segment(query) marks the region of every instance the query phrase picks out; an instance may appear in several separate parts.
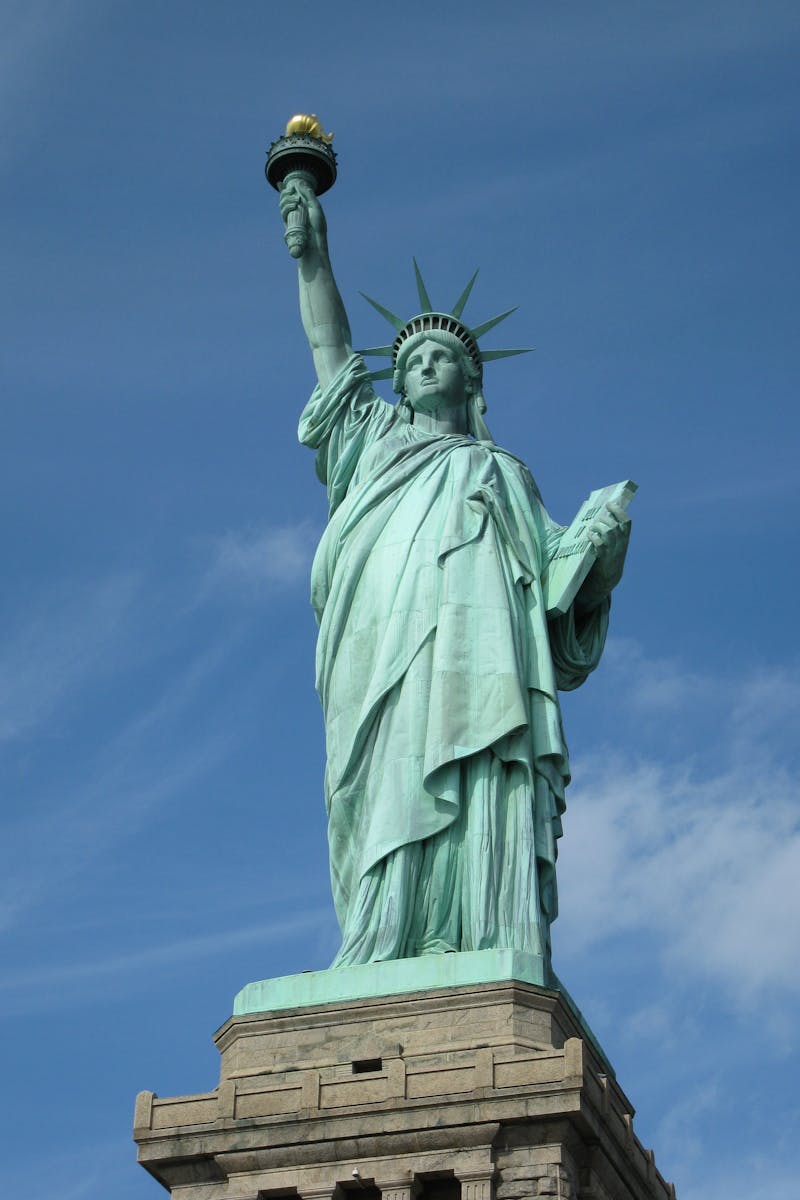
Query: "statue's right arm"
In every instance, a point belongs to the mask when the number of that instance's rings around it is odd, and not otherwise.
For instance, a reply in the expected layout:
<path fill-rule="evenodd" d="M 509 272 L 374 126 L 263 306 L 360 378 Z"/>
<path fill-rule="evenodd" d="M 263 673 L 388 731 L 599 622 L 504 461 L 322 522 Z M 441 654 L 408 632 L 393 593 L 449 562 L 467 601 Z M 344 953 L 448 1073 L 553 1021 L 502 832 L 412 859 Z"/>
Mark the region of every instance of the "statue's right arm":
<path fill-rule="evenodd" d="M 306 247 L 298 262 L 300 308 L 303 325 L 312 353 L 319 384 L 324 390 L 342 369 L 352 353 L 351 332 L 342 299 L 333 276 L 328 252 L 326 223 L 323 211 L 312 189 L 302 182 L 285 184 L 280 195 L 281 212 L 285 220 L 289 211 L 300 205 L 306 208 L 308 216 L 308 235 Z"/>

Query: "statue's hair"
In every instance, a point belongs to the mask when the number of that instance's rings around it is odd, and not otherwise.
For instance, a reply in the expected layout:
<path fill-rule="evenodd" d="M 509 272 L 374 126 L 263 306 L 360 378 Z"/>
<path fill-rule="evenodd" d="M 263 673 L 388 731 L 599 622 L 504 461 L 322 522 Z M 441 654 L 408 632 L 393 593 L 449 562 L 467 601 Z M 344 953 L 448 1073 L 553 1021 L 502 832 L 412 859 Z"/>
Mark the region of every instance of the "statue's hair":
<path fill-rule="evenodd" d="M 453 352 L 461 367 L 466 387 L 468 431 L 476 440 L 494 442 L 483 418 L 486 408 L 482 392 L 482 376 L 479 368 L 457 336 L 445 330 L 431 329 L 411 336 L 401 345 L 396 361 L 392 384 L 394 390 L 400 397 L 397 407 L 402 418 L 411 423 L 413 416 L 413 410 L 405 395 L 405 365 L 412 351 L 426 341 L 436 342 Z"/>

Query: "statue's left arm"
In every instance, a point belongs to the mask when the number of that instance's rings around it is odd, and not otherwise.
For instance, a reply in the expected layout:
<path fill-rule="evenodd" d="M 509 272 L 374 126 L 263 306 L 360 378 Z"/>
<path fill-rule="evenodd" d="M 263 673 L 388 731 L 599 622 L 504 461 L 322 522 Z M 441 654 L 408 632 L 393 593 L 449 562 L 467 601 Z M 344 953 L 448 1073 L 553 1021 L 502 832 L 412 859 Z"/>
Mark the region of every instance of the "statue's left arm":
<path fill-rule="evenodd" d="M 621 579 L 630 538 L 631 520 L 627 512 L 618 503 L 610 502 L 586 532 L 595 547 L 597 558 L 575 599 L 576 610 L 579 614 L 591 612 L 608 598 Z"/>
<path fill-rule="evenodd" d="M 572 690 L 580 686 L 600 662 L 608 629 L 611 592 L 621 578 L 630 532 L 630 519 L 618 505 L 610 505 L 590 528 L 589 535 L 597 551 L 597 560 L 567 612 L 548 621 L 550 650 L 559 690 Z"/>

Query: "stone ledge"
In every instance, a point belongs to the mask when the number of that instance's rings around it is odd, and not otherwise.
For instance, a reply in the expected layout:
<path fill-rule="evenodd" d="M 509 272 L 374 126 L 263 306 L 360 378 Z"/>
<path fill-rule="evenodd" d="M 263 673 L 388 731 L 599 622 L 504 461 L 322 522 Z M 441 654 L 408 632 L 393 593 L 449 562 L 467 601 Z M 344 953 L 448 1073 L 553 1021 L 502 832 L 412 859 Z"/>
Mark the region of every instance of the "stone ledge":
<path fill-rule="evenodd" d="M 539 957 L 510 950 L 484 950 L 478 951 L 440 954 L 317 971 L 253 982 L 245 986 L 235 997 L 233 1013 L 238 1016 L 259 1012 L 301 1008 L 445 988 L 449 989 L 486 983 L 516 980 L 545 988 L 551 980 L 545 962 Z"/>
<path fill-rule="evenodd" d="M 355 1075 L 348 1064 L 228 1077 L 224 1090 L 175 1098 L 151 1098 L 146 1126 L 142 1117 L 137 1128 L 155 1131 L 214 1124 L 222 1119 L 299 1117 L 307 1121 L 328 1114 L 362 1114 L 371 1109 L 436 1101 L 440 1106 L 517 1094 L 544 1093 L 555 1086 L 560 1094 L 569 1083 L 584 1082 L 583 1042 L 571 1038 L 562 1050 L 517 1053 L 514 1046 L 464 1048 L 388 1059 L 382 1069 Z M 592 1091 L 598 1107 L 606 1094 L 595 1077 Z"/>
<path fill-rule="evenodd" d="M 318 1024 L 325 1025 L 327 1012 L 340 1013 L 344 1005 L 359 1025 L 359 1038 L 364 1038 L 364 1008 L 374 1008 L 374 1016 L 379 1019 L 383 1008 L 389 1004 L 395 1021 L 401 1013 L 395 1005 L 406 997 L 412 1004 L 411 1014 L 416 1020 L 426 999 L 431 998 L 430 1010 L 439 1011 L 441 994 L 457 997 L 462 1004 L 469 1004 L 465 997 L 472 995 L 477 1005 L 484 1005 L 493 985 L 517 987 L 539 998 L 538 1009 L 568 1012 L 581 1037 L 590 1043 L 608 1075 L 614 1077 L 614 1070 L 588 1023 L 561 981 L 541 958 L 509 950 L 486 950 L 435 955 L 312 972 L 254 982 L 242 989 L 235 998 L 233 1016 L 218 1033 L 217 1042 L 222 1052 L 225 1032 L 233 1022 L 244 1022 L 250 1017 L 271 1016 L 279 1029 L 282 1021 L 292 1030 L 300 1013 L 319 1013 Z M 553 1030 L 549 1029 L 541 1044 L 552 1044 Z M 303 1022 L 309 1031 L 315 1022 Z M 491 1028 L 483 1036 L 491 1036 Z"/>
<path fill-rule="evenodd" d="M 516 979 L 238 1015 L 227 1021 L 215 1038 L 222 1054 L 220 1085 L 216 1091 L 162 1099 L 144 1092 L 136 1102 L 135 1133 L 141 1165 L 183 1200 L 269 1200 L 270 1194 L 296 1190 L 301 1200 L 335 1200 L 341 1188 L 354 1190 L 352 1171 L 374 1166 L 375 1186 L 385 1185 L 384 1200 L 413 1200 L 397 1191 L 401 1173 L 404 1193 L 417 1180 L 460 1163 L 463 1200 L 525 1200 L 563 1186 L 563 1200 L 670 1200 L 672 1193 L 632 1129 L 633 1109 L 594 1045 L 586 1040 L 579 1016 L 561 993 Z M 473 1180 L 463 1153 L 482 1146 L 481 1167 Z"/>

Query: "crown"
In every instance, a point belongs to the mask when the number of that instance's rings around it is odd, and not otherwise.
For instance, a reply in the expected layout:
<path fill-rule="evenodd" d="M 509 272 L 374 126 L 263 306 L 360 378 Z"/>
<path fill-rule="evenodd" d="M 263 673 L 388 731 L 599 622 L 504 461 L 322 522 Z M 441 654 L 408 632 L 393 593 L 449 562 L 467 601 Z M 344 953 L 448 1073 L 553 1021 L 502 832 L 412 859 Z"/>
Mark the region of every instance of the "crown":
<path fill-rule="evenodd" d="M 414 335 L 431 331 L 444 331 L 453 335 L 459 340 L 481 374 L 483 363 L 529 352 L 531 349 L 482 350 L 479 346 L 478 339 L 516 311 L 515 307 L 471 328 L 462 321 L 461 317 L 478 274 L 477 270 L 449 312 L 442 312 L 434 309 L 415 258 L 414 267 L 421 312 L 406 321 L 364 293 L 360 293 L 397 331 L 393 342 L 384 346 L 371 347 L 360 351 L 362 355 L 391 357 L 393 366 L 371 373 L 372 380 L 392 378 L 399 354 L 405 342 Z"/>

